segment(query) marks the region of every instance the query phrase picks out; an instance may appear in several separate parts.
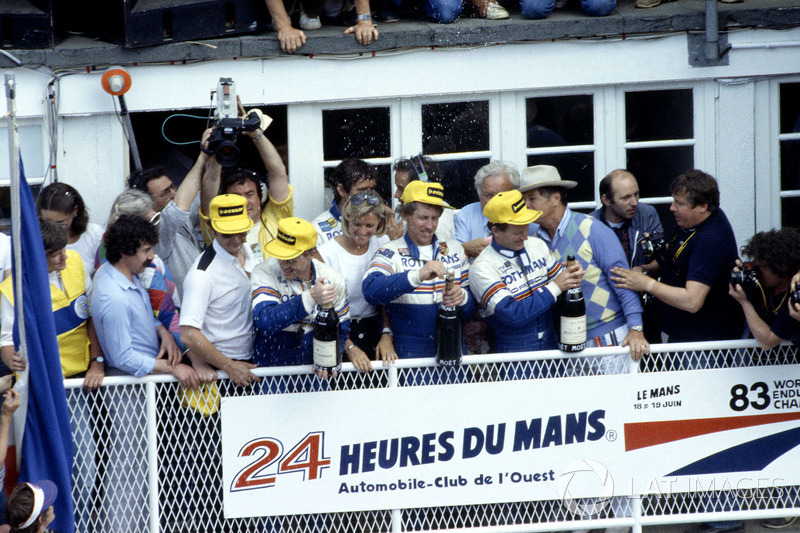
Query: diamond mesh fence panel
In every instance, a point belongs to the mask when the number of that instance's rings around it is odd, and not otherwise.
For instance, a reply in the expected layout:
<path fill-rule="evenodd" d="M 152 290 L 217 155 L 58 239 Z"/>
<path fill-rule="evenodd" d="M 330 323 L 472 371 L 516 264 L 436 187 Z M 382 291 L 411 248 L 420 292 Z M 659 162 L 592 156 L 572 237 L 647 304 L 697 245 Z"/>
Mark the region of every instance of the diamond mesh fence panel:
<path fill-rule="evenodd" d="M 73 472 L 76 531 L 133 532 L 151 531 L 150 518 L 155 516 L 160 532 L 310 532 L 376 532 L 441 530 L 553 525 L 560 530 L 568 523 L 590 519 L 625 518 L 634 523 L 634 505 L 641 505 L 642 517 L 662 517 L 665 524 L 675 515 L 729 511 L 756 511 L 800 508 L 800 492 L 797 487 L 644 496 L 640 499 L 614 498 L 593 515 L 573 513 L 559 500 L 404 509 L 399 514 L 399 524 L 393 524 L 392 510 L 228 519 L 223 517 L 220 398 L 233 396 L 319 392 L 334 394 L 342 390 L 387 388 L 393 383 L 405 387 L 596 375 L 626 372 L 628 357 L 616 354 L 467 364 L 454 368 L 431 366 L 389 369 L 378 366 L 370 373 L 346 372 L 331 381 L 323 381 L 310 374 L 263 376 L 260 383 L 241 388 L 224 378 L 199 393 L 188 393 L 175 382 L 162 379 L 148 382 L 129 379 L 130 384 L 105 386 L 90 395 L 79 387 L 67 389 L 75 446 L 75 466 Z M 768 352 L 750 345 L 733 349 L 706 349 L 655 353 L 640 363 L 639 372 L 653 372 L 798 363 L 797 350 L 786 345 Z M 155 422 L 148 420 L 148 413 L 154 413 Z"/>

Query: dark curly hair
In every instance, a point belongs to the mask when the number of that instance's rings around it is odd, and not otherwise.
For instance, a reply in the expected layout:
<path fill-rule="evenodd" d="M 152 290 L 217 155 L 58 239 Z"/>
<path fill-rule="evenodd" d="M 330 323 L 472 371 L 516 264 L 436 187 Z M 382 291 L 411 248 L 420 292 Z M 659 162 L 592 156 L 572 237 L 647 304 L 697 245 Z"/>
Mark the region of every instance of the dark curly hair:
<path fill-rule="evenodd" d="M 796 228 L 784 227 L 779 230 L 772 230 L 756 233 L 741 250 L 743 254 L 753 260 L 766 265 L 778 276 L 790 279 L 800 268 L 800 233 Z"/>
<path fill-rule="evenodd" d="M 85 232 L 89 221 L 89 216 L 83 200 L 79 193 L 71 186 L 62 182 L 54 182 L 41 190 L 36 202 L 37 214 L 41 217 L 42 210 L 50 210 L 69 215 L 76 210 L 70 229 L 73 234 L 79 236 Z"/>
<path fill-rule="evenodd" d="M 360 159 L 354 158 L 347 158 L 334 168 L 333 172 L 330 177 L 330 184 L 333 190 L 334 198 L 337 203 L 342 199 L 338 192 L 338 185 L 342 185 L 345 192 L 349 195 L 352 188 L 355 184 L 362 180 L 377 180 L 377 168 Z"/>
<path fill-rule="evenodd" d="M 690 202 L 695 206 L 702 204 L 707 204 L 709 213 L 712 213 L 718 209 L 720 196 L 717 180 L 710 175 L 700 170 L 694 169 L 686 172 L 678 176 L 670 185 L 670 194 L 674 196 L 677 193 L 687 195 Z"/>
<path fill-rule="evenodd" d="M 68 245 L 68 237 L 66 231 L 57 223 L 47 219 L 40 218 L 39 222 L 45 251 L 48 255 L 52 253 L 61 251 Z"/>
<path fill-rule="evenodd" d="M 122 215 L 107 228 L 104 239 L 107 260 L 113 264 L 119 262 L 123 255 L 129 256 L 134 255 L 140 246 L 144 244 L 156 245 L 159 239 L 156 227 L 142 217 L 134 215 Z"/>

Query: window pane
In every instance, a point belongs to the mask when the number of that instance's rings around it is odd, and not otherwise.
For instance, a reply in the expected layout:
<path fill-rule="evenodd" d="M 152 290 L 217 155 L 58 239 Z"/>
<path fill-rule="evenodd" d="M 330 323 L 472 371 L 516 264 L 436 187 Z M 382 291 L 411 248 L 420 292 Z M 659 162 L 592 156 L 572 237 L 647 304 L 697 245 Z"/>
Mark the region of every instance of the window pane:
<path fill-rule="evenodd" d="M 693 138 L 693 101 L 691 89 L 631 92 L 626 93 L 626 140 L 631 141 L 650 141 L 672 139 L 686 139 Z"/>
<path fill-rule="evenodd" d="M 18 125 L 18 130 L 21 155 L 27 180 L 31 180 L 44 177 L 45 165 L 49 162 L 44 159 L 48 156 L 42 147 L 42 125 Z M 11 182 L 8 143 L 8 127 L 0 127 L 0 162 L 0 180 Z"/>
<path fill-rule="evenodd" d="M 790 141 L 783 141 L 780 144 L 781 160 L 781 190 L 793 190 L 800 189 L 800 140 L 794 140 Z"/>
<path fill-rule="evenodd" d="M 780 124 L 780 133 L 795 133 L 800 132 L 800 83 L 786 83 L 780 85 Z"/>
<path fill-rule="evenodd" d="M 627 150 L 627 168 L 637 179 L 639 185 L 641 197 L 648 197 L 669 196 L 669 185 L 678 175 L 694 167 L 693 155 L 695 151 L 691 145 L 684 147 L 670 147 L 631 149 Z"/>
<path fill-rule="evenodd" d="M 584 153 L 556 154 L 534 155 L 528 156 L 528 166 L 544 164 L 554 166 L 558 169 L 560 175 L 563 180 L 573 180 L 579 182 L 576 187 L 568 191 L 568 201 L 572 202 L 583 201 L 593 201 L 595 197 L 594 174 L 594 153 L 589 151 Z"/>
<path fill-rule="evenodd" d="M 442 172 L 442 184 L 444 188 L 445 196 L 445 200 L 454 207 L 461 208 L 470 203 L 479 201 L 474 186 L 474 176 L 481 167 L 489 163 L 489 158 L 480 158 L 480 159 L 436 161 Z"/>
<path fill-rule="evenodd" d="M 391 172 L 391 165 L 385 164 L 383 165 L 374 165 L 378 171 L 375 189 L 387 205 L 391 206 L 391 200 L 392 196 L 390 176 Z M 326 199 L 325 209 L 330 208 L 330 201 L 333 197 L 332 192 L 331 180 L 335 167 L 324 168 L 324 177 L 327 189 L 330 189 L 330 196 L 326 195 Z"/>
<path fill-rule="evenodd" d="M 533 98 L 526 99 L 527 146 L 532 148 L 539 147 L 594 144 L 593 129 L 594 124 L 593 111 L 593 95 L 573 95 L 568 96 Z"/>
<path fill-rule="evenodd" d="M 781 221 L 782 226 L 788 226 L 798 228 L 800 228 L 800 198 L 794 197 L 796 198 L 784 198 L 781 202 L 781 210 L 782 214 Z"/>
<path fill-rule="evenodd" d="M 342 160 L 350 157 L 363 158 L 390 157 L 390 111 L 389 107 L 333 110 L 326 110 L 322 112 L 323 132 L 323 148 L 324 160 Z"/>
<path fill-rule="evenodd" d="M 676 225 L 674 216 L 670 210 L 670 203 L 662 204 L 654 205 L 659 216 L 664 232 L 665 237 L 669 237 L 676 231 Z"/>
<path fill-rule="evenodd" d="M 10 235 L 11 215 L 11 206 L 10 187 L 0 187 L 0 230 Z M 42 185 L 38 184 L 30 185 L 33 198 L 36 199 L 41 191 Z"/>
<path fill-rule="evenodd" d="M 438 104 L 422 104 L 422 142 L 424 154 L 438 154 L 489 150 L 489 101 L 484 101 Z"/>

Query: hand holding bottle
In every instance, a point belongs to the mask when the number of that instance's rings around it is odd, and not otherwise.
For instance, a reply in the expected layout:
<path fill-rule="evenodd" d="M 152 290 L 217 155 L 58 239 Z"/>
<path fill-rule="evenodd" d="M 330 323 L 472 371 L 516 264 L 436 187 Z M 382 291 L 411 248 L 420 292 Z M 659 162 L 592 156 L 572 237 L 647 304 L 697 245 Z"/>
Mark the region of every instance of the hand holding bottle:
<path fill-rule="evenodd" d="M 318 277 L 314 285 L 309 289 L 309 293 L 317 304 L 321 307 L 329 307 L 334 303 L 335 297 L 335 290 L 333 284 L 326 282 L 326 278 Z"/>
<path fill-rule="evenodd" d="M 454 283 L 448 288 L 443 289 L 442 296 L 442 304 L 446 306 L 457 307 L 462 304 L 464 300 L 464 296 L 460 284 Z"/>
<path fill-rule="evenodd" d="M 585 271 L 576 260 L 571 266 L 565 266 L 564 270 L 557 276 L 554 281 L 562 291 L 566 291 L 569 289 L 579 287 L 585 273 Z"/>

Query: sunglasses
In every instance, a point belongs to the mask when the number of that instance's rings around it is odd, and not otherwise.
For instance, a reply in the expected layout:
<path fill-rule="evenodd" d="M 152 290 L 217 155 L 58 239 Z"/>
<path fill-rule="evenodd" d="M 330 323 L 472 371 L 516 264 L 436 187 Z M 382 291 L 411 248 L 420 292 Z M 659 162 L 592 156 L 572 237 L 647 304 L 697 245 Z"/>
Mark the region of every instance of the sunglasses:
<path fill-rule="evenodd" d="M 149 222 L 149 223 L 157 227 L 160 222 L 161 211 L 158 212 L 156 212 L 150 217 Z"/>
<path fill-rule="evenodd" d="M 350 197 L 350 203 L 355 206 L 359 205 L 365 202 L 369 205 L 373 206 L 377 206 L 381 204 L 381 200 L 378 195 L 370 191 L 371 192 L 364 192 L 358 193 Z"/>

